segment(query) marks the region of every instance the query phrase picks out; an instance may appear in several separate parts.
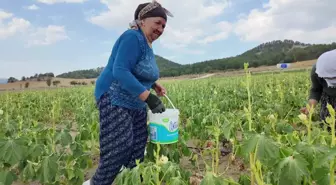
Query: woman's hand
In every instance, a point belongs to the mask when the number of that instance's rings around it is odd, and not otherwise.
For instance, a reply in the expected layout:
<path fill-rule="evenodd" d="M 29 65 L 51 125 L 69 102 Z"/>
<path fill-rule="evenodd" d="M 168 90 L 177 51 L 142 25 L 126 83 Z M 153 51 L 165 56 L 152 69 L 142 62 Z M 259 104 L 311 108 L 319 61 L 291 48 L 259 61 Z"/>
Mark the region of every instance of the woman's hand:
<path fill-rule="evenodd" d="M 310 99 L 308 103 L 311 109 L 313 106 L 315 109 L 315 105 L 316 106 L 318 102 L 316 100 L 312 99 Z M 300 109 L 300 112 L 307 115 L 309 114 L 310 110 L 307 109 L 307 107 L 304 107 Z"/>
<path fill-rule="evenodd" d="M 166 93 L 166 89 L 164 87 L 157 83 L 155 83 L 154 88 L 153 88 L 158 96 L 164 96 Z"/>
<path fill-rule="evenodd" d="M 145 91 L 139 95 L 139 98 L 143 101 L 145 101 L 148 97 L 150 93 L 151 92 L 147 90 Z"/>

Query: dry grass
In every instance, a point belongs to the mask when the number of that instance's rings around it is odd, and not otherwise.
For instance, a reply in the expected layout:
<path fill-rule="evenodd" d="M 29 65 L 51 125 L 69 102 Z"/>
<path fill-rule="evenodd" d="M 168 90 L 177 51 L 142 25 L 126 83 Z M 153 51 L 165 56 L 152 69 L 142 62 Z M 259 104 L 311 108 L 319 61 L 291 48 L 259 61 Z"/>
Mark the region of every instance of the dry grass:
<path fill-rule="evenodd" d="M 50 88 L 54 88 L 57 87 L 52 84 L 49 88 L 46 82 L 46 81 L 20 81 L 18 82 L 6 84 L 0 84 L 0 91 L 3 90 L 17 90 L 26 89 L 24 85 L 28 82 L 29 84 L 28 90 L 29 89 L 33 89 Z M 71 86 L 70 82 L 73 81 L 80 82 L 80 83 L 84 82 L 88 84 L 89 85 L 91 85 L 91 81 L 95 81 L 97 79 L 75 79 L 57 78 L 52 78 L 52 81 L 60 81 L 60 84 L 56 86 L 59 87 L 71 87 Z"/>
<path fill-rule="evenodd" d="M 222 72 L 218 72 L 210 75 L 208 74 L 183 75 L 182 76 L 174 77 L 165 77 L 160 79 L 160 81 L 182 80 L 189 79 L 194 79 L 201 78 L 204 76 L 208 77 L 213 76 L 229 76 L 240 75 L 244 73 L 244 71 L 242 70 L 236 70 L 234 71 Z M 70 81 L 74 81 L 81 82 L 85 82 L 89 85 L 91 85 L 91 81 L 95 81 L 97 79 L 75 79 L 57 78 L 53 78 L 52 81 L 57 81 L 59 79 L 60 83 L 57 87 L 71 87 Z M 19 81 L 21 82 L 17 82 L 8 84 L 0 84 L 0 91 L 9 90 L 21 90 L 26 89 L 25 86 L 26 82 L 22 81 Z M 316 61 L 317 60 L 311 60 L 307 61 L 304 61 L 300 62 L 292 63 L 290 69 L 296 70 L 298 69 L 302 69 L 311 68 L 312 66 Z M 28 89 L 34 89 L 53 88 L 57 88 L 54 86 L 52 84 L 49 88 L 46 82 L 47 81 L 29 81 L 29 85 Z M 275 67 L 277 66 L 259 66 L 261 67 L 251 68 L 250 67 L 250 71 L 254 73 L 267 72 L 275 71 L 279 71 L 280 70 Z"/>

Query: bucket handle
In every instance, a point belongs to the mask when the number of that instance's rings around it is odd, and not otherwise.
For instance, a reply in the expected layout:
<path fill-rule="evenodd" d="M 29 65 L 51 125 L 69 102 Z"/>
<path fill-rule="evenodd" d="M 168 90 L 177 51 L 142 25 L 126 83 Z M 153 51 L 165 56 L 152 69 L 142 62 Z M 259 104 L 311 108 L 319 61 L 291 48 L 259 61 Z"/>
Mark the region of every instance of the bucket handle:
<path fill-rule="evenodd" d="M 163 95 L 168 99 L 168 100 L 174 109 L 176 109 L 172 102 L 166 94 Z"/>

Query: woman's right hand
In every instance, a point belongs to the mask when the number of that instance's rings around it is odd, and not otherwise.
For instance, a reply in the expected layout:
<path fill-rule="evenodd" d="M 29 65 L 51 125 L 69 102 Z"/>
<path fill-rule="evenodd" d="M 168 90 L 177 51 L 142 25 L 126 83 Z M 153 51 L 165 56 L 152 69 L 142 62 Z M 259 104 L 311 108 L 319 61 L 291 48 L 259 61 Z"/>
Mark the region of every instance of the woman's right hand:
<path fill-rule="evenodd" d="M 308 109 L 306 108 L 308 107 L 302 107 L 300 110 L 301 113 L 304 114 L 308 115 L 309 113 Z"/>
<path fill-rule="evenodd" d="M 150 93 L 148 90 L 144 92 L 139 96 L 142 101 L 146 102 L 148 106 L 154 114 L 157 113 L 161 113 L 165 111 L 165 107 L 160 99 L 156 96 Z"/>
<path fill-rule="evenodd" d="M 314 99 L 310 99 L 308 102 L 309 106 L 312 107 L 312 105 L 315 109 L 315 105 L 316 106 L 318 102 Z M 302 107 L 300 110 L 300 112 L 307 115 L 308 113 L 309 115 L 309 111 L 307 107 Z"/>
<path fill-rule="evenodd" d="M 143 101 L 145 102 L 148 97 L 150 93 L 151 92 L 147 90 L 145 91 L 139 95 L 139 98 Z"/>

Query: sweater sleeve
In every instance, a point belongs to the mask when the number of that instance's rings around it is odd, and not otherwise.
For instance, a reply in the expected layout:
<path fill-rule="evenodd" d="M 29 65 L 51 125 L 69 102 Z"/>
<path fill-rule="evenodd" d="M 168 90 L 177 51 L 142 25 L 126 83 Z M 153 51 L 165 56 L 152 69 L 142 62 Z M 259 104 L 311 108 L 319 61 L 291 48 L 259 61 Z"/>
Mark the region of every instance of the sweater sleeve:
<path fill-rule="evenodd" d="M 309 99 L 313 99 L 317 101 L 320 101 L 321 95 L 323 90 L 323 86 L 320 83 L 317 75 L 315 71 L 316 70 L 316 66 L 315 65 L 312 67 L 311 74 L 311 85 Z"/>
<path fill-rule="evenodd" d="M 114 63 L 113 70 L 113 74 L 114 78 L 118 80 L 123 88 L 131 94 L 135 96 L 138 96 L 146 90 L 146 89 L 135 77 L 132 72 L 132 70 L 136 64 L 137 61 L 141 54 L 140 46 L 139 41 L 137 37 L 134 33 L 130 32 L 128 32 L 121 36 L 119 45 Z"/>

